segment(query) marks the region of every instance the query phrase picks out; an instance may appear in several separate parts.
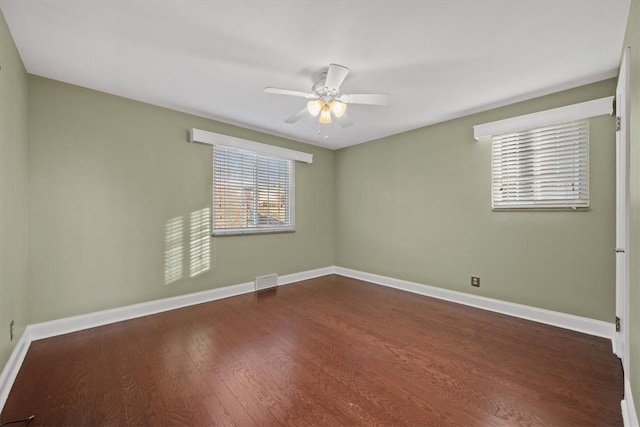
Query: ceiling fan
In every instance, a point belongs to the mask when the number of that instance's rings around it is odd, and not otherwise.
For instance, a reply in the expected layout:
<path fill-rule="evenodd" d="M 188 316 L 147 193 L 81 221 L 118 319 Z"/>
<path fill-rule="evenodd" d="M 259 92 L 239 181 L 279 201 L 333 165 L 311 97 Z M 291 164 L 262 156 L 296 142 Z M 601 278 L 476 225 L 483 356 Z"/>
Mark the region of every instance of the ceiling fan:
<path fill-rule="evenodd" d="M 265 93 L 295 96 L 311 99 L 304 108 L 284 121 L 289 124 L 295 123 L 308 113 L 318 118 L 319 123 L 328 124 L 335 118 L 342 127 L 348 127 L 354 123 L 346 114 L 347 104 L 386 105 L 389 101 L 389 94 L 342 94 L 341 85 L 349 72 L 349 68 L 336 64 L 330 64 L 327 72 L 321 74 L 320 79 L 312 87 L 312 91 L 308 92 L 268 87 L 264 89 Z"/>

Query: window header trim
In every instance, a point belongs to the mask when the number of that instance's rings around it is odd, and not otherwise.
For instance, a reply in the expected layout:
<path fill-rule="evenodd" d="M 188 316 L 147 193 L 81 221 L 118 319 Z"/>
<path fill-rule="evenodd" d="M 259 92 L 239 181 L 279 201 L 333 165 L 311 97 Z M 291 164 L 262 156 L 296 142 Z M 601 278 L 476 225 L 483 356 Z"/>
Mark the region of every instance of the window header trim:
<path fill-rule="evenodd" d="M 603 98 L 548 110 L 501 120 L 473 126 L 474 132 L 474 138 L 478 140 L 490 138 L 495 135 L 500 135 L 508 133 L 524 131 L 550 125 L 566 122 L 575 121 L 606 114 L 613 115 L 613 106 L 614 96 L 609 96 Z"/>
<path fill-rule="evenodd" d="M 248 140 L 198 129 L 192 128 L 189 132 L 189 142 L 193 143 L 195 142 L 209 145 L 230 147 L 254 152 L 260 154 L 276 157 L 284 159 L 298 161 L 310 164 L 313 163 L 313 155 L 311 154 L 285 148 Z"/>

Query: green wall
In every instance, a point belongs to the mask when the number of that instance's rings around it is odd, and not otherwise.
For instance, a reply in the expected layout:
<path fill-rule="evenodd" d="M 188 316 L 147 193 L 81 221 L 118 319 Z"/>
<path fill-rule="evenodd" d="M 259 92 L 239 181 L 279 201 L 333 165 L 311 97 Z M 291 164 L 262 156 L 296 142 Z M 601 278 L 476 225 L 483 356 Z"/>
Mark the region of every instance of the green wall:
<path fill-rule="evenodd" d="M 26 310 L 28 264 L 27 259 L 27 238 L 28 234 L 27 219 L 27 198 L 28 94 L 28 82 L 25 70 L 3 16 L 0 12 L 0 207 L 0 366 L 4 366 L 15 344 L 21 335 L 28 320 Z M 13 343 L 10 339 L 9 326 L 11 320 L 15 320 L 16 332 Z"/>
<path fill-rule="evenodd" d="M 630 176 L 630 250 L 629 254 L 630 270 L 630 317 L 629 321 L 630 343 L 630 372 L 626 372 L 626 379 L 630 380 L 636 411 L 640 415 L 640 257 L 640 135 L 640 0 L 632 0 L 626 32 L 624 46 L 631 46 L 631 106 L 630 117 L 631 121 Z"/>
<path fill-rule="evenodd" d="M 590 191 L 591 209 L 587 212 L 492 212 L 490 194 L 490 143 L 474 141 L 472 129 L 474 125 L 612 95 L 616 92 L 614 79 L 430 126 L 379 140 L 339 150 L 337 156 L 337 212 L 336 259 L 339 266 L 440 287 L 611 322 L 615 315 L 615 138 L 614 119 L 608 115 L 590 120 Z M 470 275 L 481 276 L 481 288 L 470 287 Z"/>
<path fill-rule="evenodd" d="M 587 212 L 492 212 L 490 208 L 490 144 L 472 140 L 473 125 L 614 94 L 615 81 L 611 80 L 473 115 L 334 152 L 31 75 L 29 82 L 29 200 L 30 322 L 37 322 L 248 281 L 259 275 L 275 272 L 282 274 L 335 265 L 612 322 L 615 311 L 614 233 L 615 187 L 614 119 L 605 115 L 591 120 L 591 210 Z M 191 126 L 314 153 L 314 165 L 296 164 L 297 233 L 227 237 L 211 238 L 212 269 L 205 274 L 164 285 L 164 228 L 171 218 L 182 217 L 187 227 L 190 213 L 211 205 L 211 147 L 186 143 L 186 132 Z M 469 275 L 481 276 L 481 288 L 470 288 Z M 183 268 L 188 277 L 188 241 L 185 244 Z"/>
<path fill-rule="evenodd" d="M 250 281 L 256 276 L 272 273 L 285 274 L 334 265 L 334 219 L 335 152 L 114 96 L 34 76 L 29 76 L 29 142 L 30 306 L 29 319 L 32 323 Z M 187 130 L 193 127 L 313 153 L 314 164 L 296 163 L 296 233 L 211 238 L 211 270 L 189 279 L 189 213 L 211 206 L 212 150 L 210 146 L 187 143 Z M 186 277 L 168 285 L 164 284 L 165 228 L 168 221 L 181 216 L 185 224 L 183 273 Z"/>

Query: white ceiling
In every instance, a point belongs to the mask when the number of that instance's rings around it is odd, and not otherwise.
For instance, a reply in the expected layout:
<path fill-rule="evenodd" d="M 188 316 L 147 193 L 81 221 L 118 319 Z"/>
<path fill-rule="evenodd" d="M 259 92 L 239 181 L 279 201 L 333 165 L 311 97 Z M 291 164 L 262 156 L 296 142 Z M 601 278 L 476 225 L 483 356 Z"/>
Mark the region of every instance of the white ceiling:
<path fill-rule="evenodd" d="M 28 72 L 117 95 L 330 148 L 345 147 L 536 96 L 612 77 L 616 74 L 630 1 L 541 1 L 338 1 L 41 1 L 1 0 L 1 7 Z M 343 64 L 352 70 L 341 87 L 345 93 L 382 92 L 391 94 L 390 106 L 349 105 L 348 113 L 356 124 L 344 130 L 335 122 L 327 127 L 328 138 L 318 135 L 319 125 L 311 115 L 290 126 L 282 122 L 305 105 L 306 99 L 262 93 L 267 86 L 309 91 L 316 76 L 331 63 Z"/>

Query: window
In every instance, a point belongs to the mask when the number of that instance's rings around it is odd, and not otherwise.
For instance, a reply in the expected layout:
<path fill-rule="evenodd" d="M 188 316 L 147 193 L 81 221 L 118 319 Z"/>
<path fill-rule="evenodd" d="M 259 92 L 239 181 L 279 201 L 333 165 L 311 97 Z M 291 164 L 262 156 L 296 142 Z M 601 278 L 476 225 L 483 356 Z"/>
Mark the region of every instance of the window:
<path fill-rule="evenodd" d="M 490 141 L 492 145 L 492 160 L 491 164 L 492 176 L 492 210 L 514 210 L 523 209 L 552 210 L 565 209 L 576 210 L 589 208 L 589 118 L 613 113 L 613 96 L 607 97 L 474 126 L 474 139 L 481 141 Z"/>
<path fill-rule="evenodd" d="M 189 142 L 213 146 L 213 235 L 245 234 L 295 231 L 294 176 L 295 167 L 294 161 L 309 164 L 313 163 L 313 154 L 193 128 L 189 132 Z M 207 229 L 201 225 L 205 214 L 201 214 L 198 218 L 192 218 L 192 231 L 195 223 L 199 234 L 205 233 Z M 201 267 L 196 266 L 194 272 Z"/>
<path fill-rule="evenodd" d="M 295 231 L 294 213 L 294 161 L 227 146 L 214 146 L 213 153 L 213 235 Z"/>
<path fill-rule="evenodd" d="M 589 128 L 587 120 L 580 120 L 523 131 L 497 135 L 492 137 L 492 208 L 497 210 L 502 209 L 576 209 L 589 207 Z"/>

